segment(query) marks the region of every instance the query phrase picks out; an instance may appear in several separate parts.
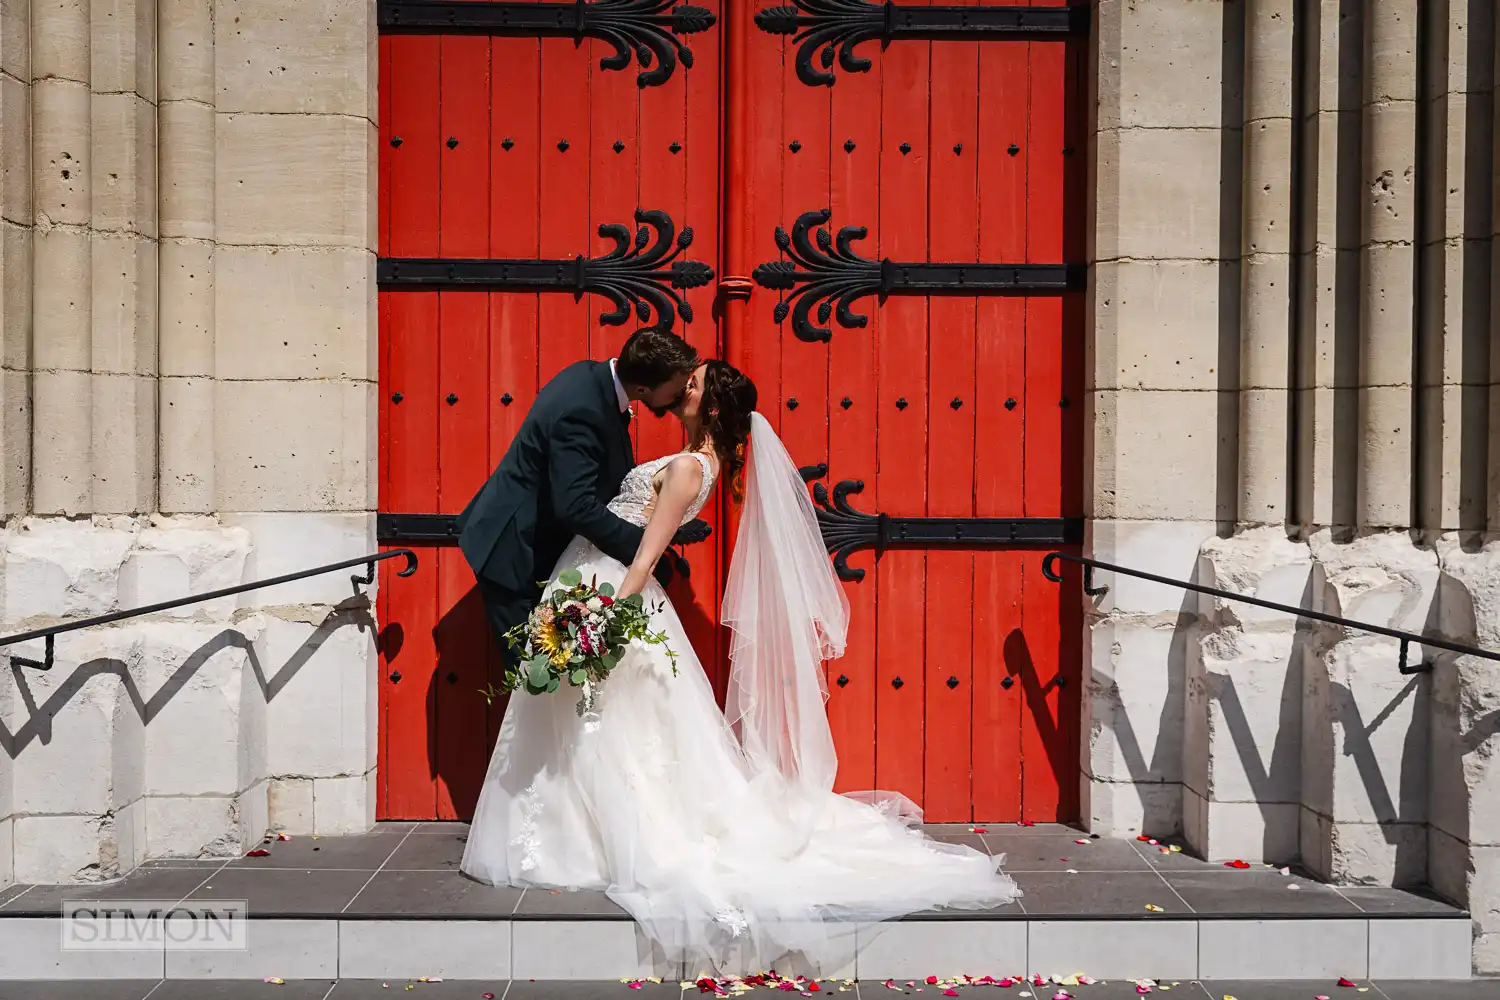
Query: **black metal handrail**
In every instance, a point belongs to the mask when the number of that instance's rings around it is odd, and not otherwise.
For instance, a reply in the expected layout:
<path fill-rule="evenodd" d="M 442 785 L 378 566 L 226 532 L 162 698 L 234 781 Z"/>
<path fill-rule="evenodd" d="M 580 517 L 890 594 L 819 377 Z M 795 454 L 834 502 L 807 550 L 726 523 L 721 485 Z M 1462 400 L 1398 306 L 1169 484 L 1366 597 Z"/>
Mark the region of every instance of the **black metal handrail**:
<path fill-rule="evenodd" d="M 1493 651 L 1405 631 L 1371 624 L 1321 612 L 1286 605 L 1246 595 L 1165 577 L 1080 556 L 1059 552 L 1051 552 L 1043 559 L 1042 574 L 1050 581 L 1060 583 L 1063 579 L 1056 569 L 1057 560 L 1065 560 L 1084 567 L 1084 591 L 1092 597 L 1101 596 L 1109 590 L 1107 586 L 1094 587 L 1092 571 L 1098 569 L 1134 577 L 1184 590 L 1208 595 L 1278 611 L 1303 619 L 1313 620 L 1397 639 L 1400 643 L 1399 673 L 1406 674 L 1429 673 L 1433 665 L 1425 659 L 1415 667 L 1408 667 L 1408 647 L 1414 642 L 1426 647 L 1436 648 L 1459 654 L 1500 661 L 1500 652 Z"/>
<path fill-rule="evenodd" d="M 12 662 L 42 670 L 50 670 L 54 663 L 54 639 L 58 634 L 112 623 L 176 608 L 279 585 L 360 565 L 367 567 L 365 575 L 351 577 L 356 587 L 374 583 L 376 563 L 398 557 L 404 557 L 407 563 L 397 571 L 397 576 L 408 577 L 415 573 L 419 562 L 414 551 L 403 548 L 373 554 L 232 587 L 75 621 L 60 624 L 0 638 L 0 648 L 35 639 L 45 639 L 45 653 L 42 661 L 13 656 Z"/>

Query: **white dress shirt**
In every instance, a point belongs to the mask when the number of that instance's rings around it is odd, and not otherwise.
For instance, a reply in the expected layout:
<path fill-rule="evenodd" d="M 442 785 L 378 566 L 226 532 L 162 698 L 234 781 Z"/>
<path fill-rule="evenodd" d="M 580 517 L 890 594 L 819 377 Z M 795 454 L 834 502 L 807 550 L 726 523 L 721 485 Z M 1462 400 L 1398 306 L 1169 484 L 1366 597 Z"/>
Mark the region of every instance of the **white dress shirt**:
<path fill-rule="evenodd" d="M 630 400 L 617 372 L 617 359 L 611 359 L 609 364 L 619 406 L 622 413 L 630 411 Z"/>

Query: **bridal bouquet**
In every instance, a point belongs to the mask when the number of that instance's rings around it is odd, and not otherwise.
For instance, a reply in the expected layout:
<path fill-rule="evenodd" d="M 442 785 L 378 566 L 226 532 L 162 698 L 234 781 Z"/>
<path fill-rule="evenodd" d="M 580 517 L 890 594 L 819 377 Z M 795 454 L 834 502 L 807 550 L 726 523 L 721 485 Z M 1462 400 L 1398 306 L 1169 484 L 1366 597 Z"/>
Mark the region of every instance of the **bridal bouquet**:
<path fill-rule="evenodd" d="M 583 690 L 577 709 L 580 716 L 593 709 L 598 685 L 605 680 L 633 641 L 662 646 L 676 675 L 676 653 L 668 647 L 666 633 L 651 631 L 650 613 L 639 593 L 616 601 L 612 585 L 595 581 L 585 584 L 578 570 L 567 570 L 558 575 L 558 586 L 530 613 L 528 620 L 505 634 L 508 644 L 520 653 L 517 664 L 507 669 L 498 692 L 492 688 L 485 691 L 487 699 L 522 688 L 529 694 L 551 693 L 565 683 Z"/>

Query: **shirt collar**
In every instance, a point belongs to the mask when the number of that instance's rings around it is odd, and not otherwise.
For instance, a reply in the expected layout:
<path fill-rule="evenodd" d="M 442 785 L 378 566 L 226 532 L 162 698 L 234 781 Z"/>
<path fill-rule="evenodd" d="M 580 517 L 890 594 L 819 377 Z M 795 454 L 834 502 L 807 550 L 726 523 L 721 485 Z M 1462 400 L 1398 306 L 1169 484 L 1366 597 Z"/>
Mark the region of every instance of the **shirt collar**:
<path fill-rule="evenodd" d="M 609 365 L 619 407 L 621 412 L 627 412 L 630 407 L 630 400 L 617 372 L 617 359 L 611 359 Z"/>

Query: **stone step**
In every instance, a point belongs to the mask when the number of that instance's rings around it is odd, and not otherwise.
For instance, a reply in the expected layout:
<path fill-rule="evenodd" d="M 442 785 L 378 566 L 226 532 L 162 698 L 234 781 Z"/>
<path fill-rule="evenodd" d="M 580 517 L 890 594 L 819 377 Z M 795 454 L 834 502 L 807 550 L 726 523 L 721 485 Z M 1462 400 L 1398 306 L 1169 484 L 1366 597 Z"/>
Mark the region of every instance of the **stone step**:
<path fill-rule="evenodd" d="M 84 995 L 90 1000 L 398 1000 L 579 1000 L 674 1000 L 700 997 L 697 991 L 682 991 L 679 984 L 643 984 L 638 990 L 616 981 L 536 981 L 495 979 L 426 981 L 397 979 L 285 980 L 270 985 L 258 979 L 206 982 L 174 980 L 102 980 L 89 983 L 86 994 L 75 984 L 52 981 L 0 981 L 0 1000 L 71 1000 Z M 1287 981 L 1225 981 L 1168 981 L 1152 992 L 1164 994 L 1163 1000 L 1222 1000 L 1226 995 L 1241 1000 L 1306 1000 L 1319 995 L 1348 994 L 1350 1000 L 1493 1000 L 1500 992 L 1500 981 L 1360 981 L 1355 987 L 1342 989 L 1329 980 Z M 1064 987 L 1077 1000 L 1141 1000 L 1135 984 L 1127 980 Z M 837 1000 L 885 1000 L 893 991 L 881 983 L 862 982 L 846 988 L 846 994 Z M 1039 998 L 1051 998 L 1059 989 L 1055 986 L 1048 989 L 1014 987 L 995 994 L 996 1000 L 1028 992 Z M 957 992 L 987 994 L 992 987 L 962 987 Z M 911 996 L 918 991 L 902 982 L 894 992 Z M 764 990 L 755 990 L 748 997 L 771 996 Z"/>
<path fill-rule="evenodd" d="M 587 981 L 656 976 L 674 982 L 703 970 L 677 968 L 655 959 L 631 918 L 602 893 L 499 888 L 478 884 L 456 871 L 467 831 L 461 824 L 391 824 L 359 837 L 272 841 L 264 857 L 150 862 L 122 880 L 88 886 L 14 886 L 0 892 L 0 979 L 303 979 L 432 977 Z M 1101 979 L 1469 979 L 1473 927 L 1468 914 L 1420 892 L 1372 888 L 1335 888 L 1266 865 L 1230 869 L 1137 841 L 1098 840 L 1065 828 L 928 828 L 933 835 L 1008 856 L 1006 867 L 1026 894 L 1019 903 L 987 911 L 934 911 L 856 929 L 859 951 L 849 969 L 809 970 L 790 964 L 777 971 L 869 980 L 1082 973 Z M 196 950 L 155 936 L 126 950 L 63 948 L 62 905 L 77 900 L 192 906 L 243 902 L 246 938 L 233 950 Z"/>

